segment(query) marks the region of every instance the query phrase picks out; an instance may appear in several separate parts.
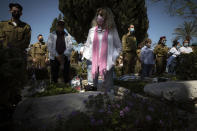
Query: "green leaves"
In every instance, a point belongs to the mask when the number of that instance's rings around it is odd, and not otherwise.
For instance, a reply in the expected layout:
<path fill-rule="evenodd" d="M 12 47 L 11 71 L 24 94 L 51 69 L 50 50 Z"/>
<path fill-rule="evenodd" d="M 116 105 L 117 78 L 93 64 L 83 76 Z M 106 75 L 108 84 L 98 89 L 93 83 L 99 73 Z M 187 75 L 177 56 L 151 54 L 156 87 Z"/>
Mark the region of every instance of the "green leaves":
<path fill-rule="evenodd" d="M 177 58 L 177 61 L 176 74 L 178 78 L 178 79 L 185 80 L 192 80 L 197 79 L 197 52 L 193 52 L 195 53 L 185 54 L 183 54 Z"/>
<path fill-rule="evenodd" d="M 59 0 L 59 7 L 60 11 L 64 14 L 64 19 L 66 23 L 66 28 L 71 35 L 75 37 L 78 42 L 82 42 L 86 41 L 89 29 L 91 28 L 91 23 L 94 17 L 95 17 L 96 9 L 100 7 L 109 7 L 112 11 L 113 12 L 115 17 L 115 21 L 118 31 L 120 38 L 126 33 L 128 32 L 128 28 L 131 23 L 135 24 L 136 28 L 136 35 L 138 42 L 139 43 L 144 40 L 145 37 L 147 37 L 148 23 L 147 10 L 145 4 L 145 0 L 98 0 L 66 0 Z"/>

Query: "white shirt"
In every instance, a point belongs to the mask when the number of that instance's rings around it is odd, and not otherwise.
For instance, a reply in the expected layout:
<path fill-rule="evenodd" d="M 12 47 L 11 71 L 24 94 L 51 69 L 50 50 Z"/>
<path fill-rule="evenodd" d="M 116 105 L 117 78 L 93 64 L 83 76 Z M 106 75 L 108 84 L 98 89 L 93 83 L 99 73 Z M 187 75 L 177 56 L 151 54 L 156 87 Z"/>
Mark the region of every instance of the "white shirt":
<path fill-rule="evenodd" d="M 155 64 L 154 56 L 153 49 L 151 48 L 147 48 L 149 47 L 145 46 L 141 49 L 141 53 L 140 58 L 142 63 L 147 64 Z"/>
<path fill-rule="evenodd" d="M 116 60 L 120 53 L 122 48 L 120 39 L 118 33 L 116 29 L 111 29 L 113 30 L 109 30 L 108 37 L 108 47 L 107 64 L 107 70 L 110 70 L 111 69 L 113 65 L 115 65 Z M 94 36 L 94 34 L 96 27 L 94 27 L 89 30 L 89 32 L 88 37 L 86 42 L 85 45 L 83 52 L 83 57 L 84 57 L 89 60 L 92 61 L 92 51 Z M 103 33 L 98 33 L 99 41 L 103 39 L 99 36 Z M 101 43 L 100 41 L 99 43 Z"/>
<path fill-rule="evenodd" d="M 57 35 L 55 31 L 51 33 L 50 33 L 47 43 L 49 54 L 49 58 L 52 60 L 54 60 L 56 56 L 57 56 L 59 55 L 56 50 L 56 45 Z M 66 50 L 64 51 L 64 55 L 68 57 L 69 60 L 70 58 L 70 57 L 73 47 L 72 42 L 73 44 L 72 40 L 72 36 L 71 35 L 66 33 L 65 36 L 65 42 Z"/>
<path fill-rule="evenodd" d="M 172 61 L 173 63 L 174 58 L 176 58 L 179 54 L 180 56 L 180 52 L 174 47 L 172 47 L 168 53 L 172 53 L 172 54 L 167 60 L 167 68 L 170 64 L 171 66 Z"/>
<path fill-rule="evenodd" d="M 192 49 L 191 47 L 181 47 L 179 50 L 180 53 L 184 53 L 188 54 L 194 51 Z"/>
<path fill-rule="evenodd" d="M 180 53 L 175 47 L 172 47 L 169 51 L 168 53 L 171 53 L 173 57 L 176 57 L 181 54 Z"/>

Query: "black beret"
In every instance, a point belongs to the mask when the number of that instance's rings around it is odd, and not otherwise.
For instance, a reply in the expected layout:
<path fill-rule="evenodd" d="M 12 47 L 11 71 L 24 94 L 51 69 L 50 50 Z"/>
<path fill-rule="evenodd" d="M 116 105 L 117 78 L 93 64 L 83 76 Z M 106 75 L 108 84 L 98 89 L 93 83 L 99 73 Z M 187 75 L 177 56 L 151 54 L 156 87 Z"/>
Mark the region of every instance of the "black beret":
<path fill-rule="evenodd" d="M 12 7 L 15 7 L 21 10 L 22 12 L 23 8 L 20 4 L 16 3 L 10 3 L 9 6 L 10 9 L 12 9 Z"/>

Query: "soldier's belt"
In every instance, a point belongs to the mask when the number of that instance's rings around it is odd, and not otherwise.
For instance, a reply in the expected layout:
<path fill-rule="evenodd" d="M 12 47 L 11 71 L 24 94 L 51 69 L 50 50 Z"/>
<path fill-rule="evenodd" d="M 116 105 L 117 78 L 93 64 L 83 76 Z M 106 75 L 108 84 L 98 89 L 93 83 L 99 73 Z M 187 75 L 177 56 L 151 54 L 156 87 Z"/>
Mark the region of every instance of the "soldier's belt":
<path fill-rule="evenodd" d="M 44 55 L 46 54 L 40 53 L 35 53 L 35 55 Z"/>

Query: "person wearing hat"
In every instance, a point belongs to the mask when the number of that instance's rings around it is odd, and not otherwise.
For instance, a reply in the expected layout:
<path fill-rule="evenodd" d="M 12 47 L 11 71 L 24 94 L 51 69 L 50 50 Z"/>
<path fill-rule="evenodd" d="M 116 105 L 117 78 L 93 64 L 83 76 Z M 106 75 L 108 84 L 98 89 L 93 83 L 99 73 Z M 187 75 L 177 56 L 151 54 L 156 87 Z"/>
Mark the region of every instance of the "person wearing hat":
<path fill-rule="evenodd" d="M 25 54 L 25 49 L 28 48 L 29 43 L 30 45 L 31 31 L 31 26 L 26 23 L 21 21 L 20 18 L 22 16 L 22 12 L 23 8 L 20 4 L 16 3 L 10 3 L 9 6 L 12 17 L 10 20 L 6 21 L 4 21 L 0 22 L 0 46 L 4 48 L 16 48 L 20 50 Z"/>
<path fill-rule="evenodd" d="M 56 27 L 56 31 L 53 32 L 49 35 L 47 43 L 48 47 L 50 63 L 51 67 L 51 71 L 52 81 L 57 84 L 59 75 L 60 70 L 61 70 L 63 75 L 64 81 L 65 83 L 69 83 L 70 79 L 69 77 L 70 63 L 70 56 L 73 48 L 72 44 L 72 42 L 73 44 L 71 35 L 65 32 L 64 30 L 65 24 L 63 20 L 59 20 L 57 23 Z"/>
<path fill-rule="evenodd" d="M 166 45 L 166 41 L 167 41 L 165 36 L 162 36 L 162 38 L 161 36 L 157 46 L 156 47 L 155 46 L 154 53 L 156 57 L 156 71 L 157 75 L 161 75 L 165 72 L 166 68 L 167 60 L 168 51 L 168 47 Z"/>

